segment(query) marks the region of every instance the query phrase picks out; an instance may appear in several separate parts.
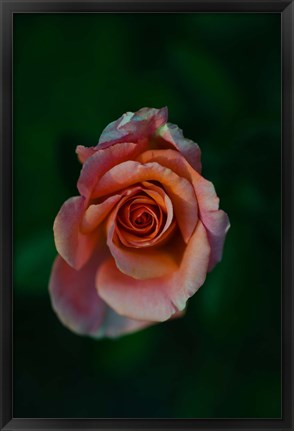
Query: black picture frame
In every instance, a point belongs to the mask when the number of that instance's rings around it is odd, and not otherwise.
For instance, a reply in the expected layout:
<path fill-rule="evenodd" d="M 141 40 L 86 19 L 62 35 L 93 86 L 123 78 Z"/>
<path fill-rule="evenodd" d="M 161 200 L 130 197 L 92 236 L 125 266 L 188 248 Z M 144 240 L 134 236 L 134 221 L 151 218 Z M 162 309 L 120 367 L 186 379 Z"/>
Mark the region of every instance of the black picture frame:
<path fill-rule="evenodd" d="M 73 429 L 128 430 L 135 429 L 154 430 L 173 429 L 182 430 L 186 429 L 227 430 L 294 430 L 293 375 L 293 301 L 292 290 L 293 224 L 292 218 L 293 210 L 293 158 L 292 151 L 294 122 L 293 117 L 293 78 L 294 74 L 293 63 L 293 36 L 294 8 L 293 1 L 285 0 L 269 0 L 245 1 L 241 0 L 213 1 L 208 0 L 200 1 L 195 0 L 185 1 L 153 1 L 130 0 L 103 1 L 95 0 L 83 2 L 79 1 L 8 1 L 0 0 L 1 12 L 1 41 L 2 45 L 1 66 L 1 185 L 1 257 L 0 270 L 1 284 L 0 293 L 1 315 L 1 375 L 1 397 L 0 410 L 1 430 L 52 430 Z M 13 333 L 12 322 L 13 311 L 12 288 L 12 241 L 13 237 L 12 222 L 13 212 L 12 201 L 13 173 L 12 158 L 13 121 L 12 112 L 12 19 L 15 12 L 275 12 L 281 14 L 282 30 L 282 242 L 282 395 L 282 415 L 281 419 L 164 419 L 24 419 L 13 417 L 12 392 L 12 374 L 13 366 L 12 337 Z"/>

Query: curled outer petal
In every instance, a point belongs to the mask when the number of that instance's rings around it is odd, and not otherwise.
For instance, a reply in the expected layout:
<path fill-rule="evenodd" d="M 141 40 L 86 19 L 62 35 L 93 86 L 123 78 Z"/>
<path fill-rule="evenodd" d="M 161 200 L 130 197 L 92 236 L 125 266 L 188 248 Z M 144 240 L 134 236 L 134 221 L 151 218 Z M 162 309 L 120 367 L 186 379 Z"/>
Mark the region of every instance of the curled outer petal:
<path fill-rule="evenodd" d="M 128 112 L 124 114 L 117 120 L 109 124 L 103 131 L 100 137 L 99 142 L 95 147 L 86 147 L 79 145 L 76 150 L 79 160 L 83 163 L 100 149 L 104 149 L 119 143 L 135 143 L 148 140 L 148 145 L 156 149 L 164 149 L 169 148 L 178 150 L 187 160 L 196 171 L 201 172 L 201 152 L 199 146 L 191 140 L 184 137 L 182 130 L 176 125 L 171 123 L 167 123 L 168 113 L 167 107 L 159 109 L 151 108 L 143 108 L 136 112 Z"/>
<path fill-rule="evenodd" d="M 145 141 L 156 132 L 156 130 L 166 123 L 167 119 L 167 107 L 161 109 L 149 108 L 143 108 L 136 112 L 137 113 L 129 112 L 125 113 L 117 120 L 111 123 L 103 130 L 98 143 L 95 147 L 85 147 L 82 145 L 77 145 L 76 152 L 81 163 L 84 163 L 99 150 L 107 148 L 115 144 L 122 143 L 137 143 L 141 141 Z"/>
<path fill-rule="evenodd" d="M 148 147 L 144 141 L 137 143 L 120 143 L 115 146 L 99 150 L 86 160 L 82 168 L 80 176 L 77 185 L 80 194 L 88 199 L 92 197 L 92 192 L 100 178 L 109 170 L 118 164 L 126 161 L 133 160 Z"/>
<path fill-rule="evenodd" d="M 56 313 L 63 324 L 68 328 L 74 332 L 81 335 L 87 335 L 95 338 L 108 337 L 115 337 L 136 331 L 145 327 L 150 326 L 153 322 L 148 322 L 135 320 L 119 315 L 106 304 L 97 293 L 95 286 L 95 278 L 97 269 L 107 255 L 107 250 L 99 249 L 81 270 L 77 271 L 70 267 L 59 255 L 56 259 L 53 266 L 49 286 L 49 290 L 53 309 Z"/>
<path fill-rule="evenodd" d="M 196 143 L 191 140 L 184 138 L 182 130 L 176 125 L 168 123 L 157 130 L 157 136 L 159 136 L 166 142 L 171 144 L 172 147 L 176 149 L 182 154 L 195 170 L 201 173 L 202 166 L 201 163 L 201 151 L 199 147 Z"/>
<path fill-rule="evenodd" d="M 177 312 L 184 310 L 187 299 L 193 295 L 204 282 L 206 275 L 209 261 L 210 249 L 205 229 L 200 220 L 186 248 L 180 265 L 178 270 L 170 274 L 150 280 L 138 280 L 124 274 L 117 268 L 113 259 L 109 258 L 102 264 L 97 272 L 96 281 L 96 287 L 99 294 L 111 308 L 112 308 L 119 314 L 133 319 L 153 321 L 157 322 L 167 320 Z"/>

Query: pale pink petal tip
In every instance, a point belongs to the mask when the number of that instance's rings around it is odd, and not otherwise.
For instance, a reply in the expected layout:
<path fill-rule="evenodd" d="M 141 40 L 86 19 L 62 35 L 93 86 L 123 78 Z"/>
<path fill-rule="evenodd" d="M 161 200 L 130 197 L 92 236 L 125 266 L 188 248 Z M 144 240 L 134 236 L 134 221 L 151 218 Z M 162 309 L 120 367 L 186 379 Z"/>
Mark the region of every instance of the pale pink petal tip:
<path fill-rule="evenodd" d="M 198 144 L 189 139 L 185 138 L 181 129 L 176 125 L 169 123 L 167 123 L 157 130 L 158 135 L 175 148 L 181 153 L 195 170 L 200 173 L 202 168 L 201 161 L 201 151 Z"/>
<path fill-rule="evenodd" d="M 166 123 L 168 114 L 167 107 L 159 109 L 151 108 L 143 108 L 136 112 L 127 112 L 117 120 L 111 123 L 103 130 L 98 143 L 99 148 L 105 148 L 116 143 L 123 142 L 136 142 L 141 139 L 145 139 L 152 135 L 161 126 Z"/>
<path fill-rule="evenodd" d="M 80 162 L 83 163 L 97 151 L 95 148 L 96 147 L 85 147 L 81 145 L 78 145 L 76 148 L 76 153 Z"/>
<path fill-rule="evenodd" d="M 211 248 L 211 252 L 209 264 L 208 271 L 210 271 L 214 268 L 216 264 L 220 262 L 222 258 L 225 239 L 230 227 L 230 222 L 227 214 L 223 210 L 218 210 L 218 211 L 210 215 L 210 222 L 209 226 L 210 230 L 208 230 L 208 237 Z"/>

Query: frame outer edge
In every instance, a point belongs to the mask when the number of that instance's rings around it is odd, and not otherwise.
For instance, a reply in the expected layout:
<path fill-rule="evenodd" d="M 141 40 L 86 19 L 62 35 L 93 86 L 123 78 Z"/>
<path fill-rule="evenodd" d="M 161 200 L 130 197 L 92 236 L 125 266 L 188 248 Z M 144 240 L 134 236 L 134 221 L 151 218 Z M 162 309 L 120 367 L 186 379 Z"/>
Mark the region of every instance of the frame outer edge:
<path fill-rule="evenodd" d="M 294 46 L 293 38 L 294 16 L 294 5 L 292 1 L 282 14 L 282 145 L 282 163 L 283 167 L 282 174 L 282 184 L 283 188 L 282 199 L 282 254 L 283 258 L 282 265 L 282 271 L 283 275 L 282 282 L 282 413 L 283 417 L 289 425 L 289 430 L 293 430 L 294 418 L 294 409 L 293 388 L 294 382 L 293 377 L 294 339 L 293 341 L 294 328 L 293 309 L 294 311 L 293 278 L 294 265 L 293 263 L 294 249 L 293 226 L 294 202 L 293 198 L 294 184 L 293 160 L 294 114 L 293 74 Z"/>
<path fill-rule="evenodd" d="M 33 0 L 28 1 L 24 0 L 0 0 L 8 6 L 12 12 L 18 12 L 70 12 L 132 12 L 136 13 L 141 12 L 234 12 L 282 12 L 293 0 L 181 0 L 87 0 L 83 1 L 75 0 Z"/>
<path fill-rule="evenodd" d="M 0 17 L 3 30 L 1 36 L 2 51 L 1 62 L 1 75 L 2 79 L 0 113 L 0 129 L 2 133 L 2 140 L 0 148 L 1 172 L 0 206 L 1 211 L 0 230 L 1 245 L 0 280 L 1 284 L 0 295 L 1 318 L 0 323 L 1 336 L 0 369 L 1 394 L 0 415 L 0 428 L 5 431 L 17 429 L 51 430 L 56 429 L 97 429 L 94 421 L 81 421 L 80 426 L 76 422 L 74 427 L 71 419 L 54 420 L 12 419 L 12 290 L 3 287 L 12 286 L 12 196 L 10 192 L 12 188 L 12 148 L 10 144 L 12 140 L 12 105 L 11 101 L 12 79 L 12 68 L 10 55 L 12 46 L 12 17 L 13 5 L 26 2 L 22 1 L 17 3 L 0 0 Z M 294 8 L 293 1 L 274 2 L 283 10 L 282 19 L 283 44 L 282 49 L 283 85 L 283 97 L 282 138 L 288 148 L 283 149 L 282 159 L 285 169 L 282 180 L 285 187 L 287 181 L 287 196 L 283 195 L 283 209 L 288 208 L 283 214 L 283 222 L 287 227 L 287 238 L 283 230 L 283 253 L 284 257 L 283 268 L 288 282 L 292 288 L 293 275 L 292 260 L 294 244 L 292 218 L 294 202 L 286 202 L 292 195 L 294 177 L 293 168 L 293 153 L 292 148 L 294 132 L 293 83 L 293 36 Z M 291 360 L 294 356 L 294 346 L 293 342 L 294 324 L 293 315 L 291 320 L 291 312 L 294 308 L 294 297 L 289 290 L 287 296 L 287 302 L 283 308 L 284 315 L 283 320 L 283 366 L 286 363 L 291 397 L 283 405 L 283 418 L 287 422 L 276 423 L 272 429 L 276 429 L 293 431 L 294 417 L 294 403 L 291 387 L 293 388 L 293 377 Z M 98 427 L 102 430 L 136 429 L 127 425 L 117 427 L 114 422 L 112 426 Z M 142 429 L 155 431 L 164 428 L 158 428 L 147 421 Z M 216 429 L 220 430 L 231 429 L 237 429 L 232 426 L 225 428 L 220 423 Z M 36 8 L 44 2 L 40 1 L 35 2 Z M 242 2 L 247 4 L 249 9 L 253 2 Z M 249 430 L 244 422 L 243 431 Z M 283 298 L 285 303 L 285 290 L 283 285 Z M 53 426 L 54 421 L 59 422 L 59 426 L 55 428 L 56 422 Z M 283 378 L 283 386 L 288 383 Z M 271 430 L 262 426 L 260 429 Z M 173 8 L 172 0 L 169 7 Z M 51 1 L 52 7 L 56 1 Z M 199 429 L 195 422 L 195 429 Z M 3 226 L 10 227 L 5 230 Z"/>
<path fill-rule="evenodd" d="M 12 108 L 11 91 L 12 87 L 11 40 L 12 34 L 11 30 L 12 14 L 7 8 L 7 3 L 1 1 L 0 6 L 2 31 L 1 36 L 1 46 L 2 50 L 1 61 L 1 79 L 2 83 L 1 92 L 1 152 L 1 201 L 0 199 L 1 211 L 0 229 L 1 247 L 0 277 L 1 283 L 0 295 L 1 313 L 1 361 L 0 365 L 1 397 L 0 408 L 1 428 L 12 418 L 12 288 L 12 273 L 11 269 L 12 257 L 12 194 L 11 196 L 12 184 L 11 158 L 12 150 L 11 142 L 12 134 Z"/>
<path fill-rule="evenodd" d="M 291 264 L 292 262 L 290 286 L 289 292 L 292 296 L 290 301 L 291 307 L 289 319 L 289 323 L 291 322 L 292 317 L 292 326 L 290 323 L 289 326 L 292 327 L 292 331 L 289 342 L 293 349 L 289 351 L 289 358 L 290 362 L 289 371 L 290 373 L 289 380 L 291 399 L 289 408 L 291 409 L 291 428 L 293 431 L 294 423 L 294 396 L 293 392 L 294 388 L 294 374 L 293 370 L 294 350 L 294 296 L 293 292 L 294 284 L 293 286 L 294 274 L 294 244 L 293 227 L 294 205 L 294 199 L 293 195 L 294 189 L 294 153 L 293 149 L 294 141 L 294 68 L 294 4 L 293 0 L 289 8 L 290 19 L 289 52 L 290 61 L 289 68 L 289 73 L 290 77 L 289 81 L 289 108 L 290 112 L 289 117 L 290 117 L 289 132 L 289 147 L 291 150 L 291 180 L 290 182 L 292 187 L 291 190 L 292 204 L 290 216 L 291 218 L 291 230 L 289 235 L 292 240 L 291 243 Z"/>

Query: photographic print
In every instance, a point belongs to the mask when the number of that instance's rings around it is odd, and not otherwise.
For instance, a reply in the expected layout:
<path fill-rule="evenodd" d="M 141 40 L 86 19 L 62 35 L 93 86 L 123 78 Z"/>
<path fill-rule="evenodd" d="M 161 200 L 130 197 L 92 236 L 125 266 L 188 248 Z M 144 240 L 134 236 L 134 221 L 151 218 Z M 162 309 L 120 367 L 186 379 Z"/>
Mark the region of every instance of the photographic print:
<path fill-rule="evenodd" d="M 15 410 L 18 416 L 63 417 L 280 417 L 281 390 L 280 353 L 280 269 L 281 131 L 280 18 L 278 14 L 17 14 L 14 18 L 14 135 L 15 318 Z M 75 332 L 96 337 L 118 335 L 155 322 L 168 321 L 115 340 L 99 340 L 77 337 L 61 326 L 52 312 L 50 298 L 61 321 Z M 229 214 L 232 226 L 228 234 L 221 263 L 206 277 L 207 270 L 220 259 L 223 239 L 229 223 L 224 213 L 218 212 L 217 194 L 208 179 L 213 181 L 224 210 Z M 188 298 L 205 282 L 188 304 L 183 318 L 169 321 L 174 314 L 183 311 Z M 60 256 L 51 270 L 56 247 Z M 184 129 L 166 126 L 168 120 Z M 140 232 L 140 217 L 147 233 Z M 51 299 L 48 293 L 50 272 L 51 276 Z M 54 219 L 55 246 L 52 230 Z M 199 175 L 201 161 L 203 177 Z"/>

